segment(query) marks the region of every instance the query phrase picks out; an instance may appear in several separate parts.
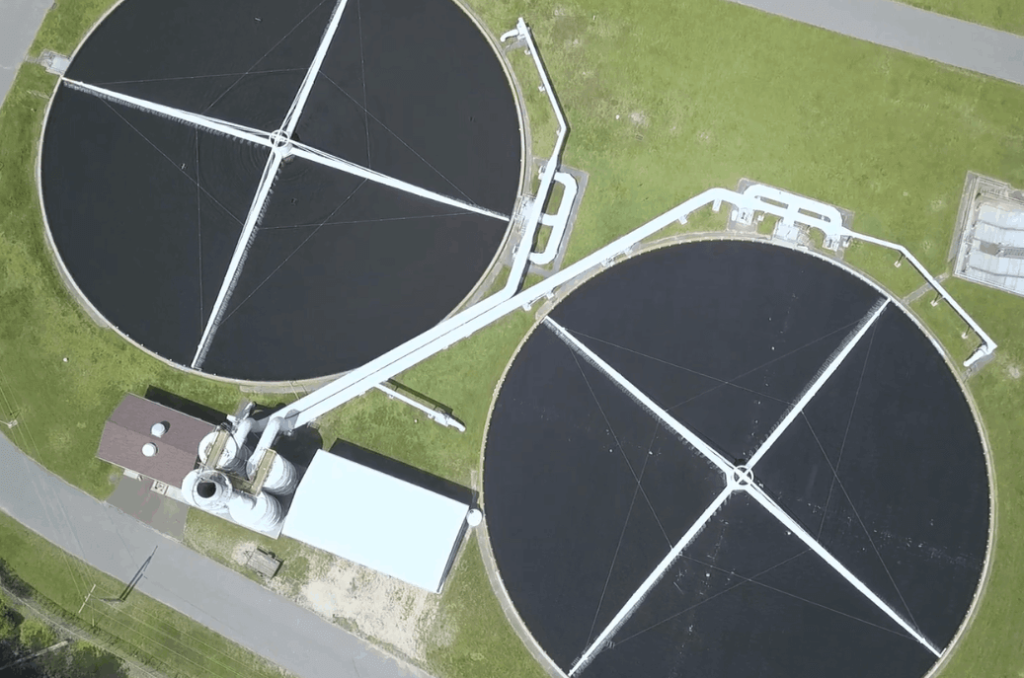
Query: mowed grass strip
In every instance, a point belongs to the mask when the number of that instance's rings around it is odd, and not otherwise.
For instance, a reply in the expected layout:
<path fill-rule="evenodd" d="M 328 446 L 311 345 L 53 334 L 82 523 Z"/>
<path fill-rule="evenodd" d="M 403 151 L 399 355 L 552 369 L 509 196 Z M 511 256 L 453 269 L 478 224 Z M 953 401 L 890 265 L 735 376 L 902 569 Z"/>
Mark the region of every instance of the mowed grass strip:
<path fill-rule="evenodd" d="M 6 561 L 15 574 L 43 598 L 43 602 L 76 624 L 107 635 L 117 648 L 169 675 L 199 678 L 280 678 L 290 675 L 274 665 L 162 604 L 136 591 L 132 592 L 124 602 L 103 602 L 102 598 L 117 599 L 125 589 L 125 584 L 104 574 L 62 551 L 4 514 L 0 512 L 0 559 Z M 94 584 L 96 589 L 79 616 L 78 611 Z"/>

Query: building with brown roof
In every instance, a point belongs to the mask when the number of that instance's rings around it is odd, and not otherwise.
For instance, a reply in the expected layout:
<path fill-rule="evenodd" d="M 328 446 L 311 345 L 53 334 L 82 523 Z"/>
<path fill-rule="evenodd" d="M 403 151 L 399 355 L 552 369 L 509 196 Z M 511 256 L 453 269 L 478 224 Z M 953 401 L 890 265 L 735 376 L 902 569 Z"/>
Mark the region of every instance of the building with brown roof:
<path fill-rule="evenodd" d="M 155 402 L 128 393 L 113 412 L 105 425 L 97 453 L 99 459 L 176 488 L 180 488 L 183 478 L 196 467 L 201 440 L 216 429 L 214 425 Z"/>

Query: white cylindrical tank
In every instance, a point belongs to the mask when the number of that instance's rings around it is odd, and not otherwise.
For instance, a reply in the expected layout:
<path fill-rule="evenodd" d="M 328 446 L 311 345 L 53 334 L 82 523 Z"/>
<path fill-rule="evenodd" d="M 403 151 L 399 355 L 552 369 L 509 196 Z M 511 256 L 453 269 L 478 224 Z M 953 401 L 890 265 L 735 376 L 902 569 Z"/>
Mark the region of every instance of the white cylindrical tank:
<path fill-rule="evenodd" d="M 233 436 L 227 436 L 224 450 L 218 461 L 217 468 L 231 473 L 240 474 L 245 467 L 246 457 L 244 447 L 240 447 Z M 199 455 L 201 463 L 205 464 L 208 458 L 210 449 L 220 433 L 220 430 L 215 430 L 204 436 L 199 445 Z"/>
<path fill-rule="evenodd" d="M 198 469 L 189 473 L 183 481 L 181 490 L 186 501 L 194 506 L 213 513 L 221 513 L 225 511 L 230 500 L 235 493 L 230 481 L 226 475 L 218 471 L 206 471 Z"/>
<path fill-rule="evenodd" d="M 279 456 L 275 455 L 270 467 L 268 475 L 262 487 L 263 490 L 274 494 L 283 495 L 288 495 L 294 492 L 297 482 L 297 472 L 293 464 Z"/>
<path fill-rule="evenodd" d="M 271 532 L 281 523 L 283 511 L 277 499 L 265 493 L 255 496 L 244 493 L 238 492 L 231 499 L 228 504 L 228 511 L 232 520 L 241 525 L 250 529 L 263 532 Z"/>

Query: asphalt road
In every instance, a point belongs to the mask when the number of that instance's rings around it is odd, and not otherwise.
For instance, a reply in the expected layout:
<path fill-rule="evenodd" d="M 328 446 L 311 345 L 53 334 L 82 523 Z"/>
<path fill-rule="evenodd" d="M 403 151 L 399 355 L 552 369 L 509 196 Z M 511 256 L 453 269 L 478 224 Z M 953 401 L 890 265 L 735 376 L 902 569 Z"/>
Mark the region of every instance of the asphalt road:
<path fill-rule="evenodd" d="M 729 0 L 737 3 L 835 32 L 1018 84 L 1024 84 L 1024 37 L 937 14 L 887 0 Z"/>
<path fill-rule="evenodd" d="M 394 678 L 425 675 L 398 664 L 345 631 L 229 569 L 160 534 L 122 512 L 74 488 L 27 457 L 4 436 L 0 434 L 0 509 L 60 548 L 124 582 L 129 582 L 146 559 L 157 550 L 136 589 L 303 678 Z"/>
<path fill-rule="evenodd" d="M 1 105 L 14 81 L 17 70 L 24 58 L 40 26 L 47 11 L 53 4 L 52 0 L 0 0 L 0 103 Z"/>

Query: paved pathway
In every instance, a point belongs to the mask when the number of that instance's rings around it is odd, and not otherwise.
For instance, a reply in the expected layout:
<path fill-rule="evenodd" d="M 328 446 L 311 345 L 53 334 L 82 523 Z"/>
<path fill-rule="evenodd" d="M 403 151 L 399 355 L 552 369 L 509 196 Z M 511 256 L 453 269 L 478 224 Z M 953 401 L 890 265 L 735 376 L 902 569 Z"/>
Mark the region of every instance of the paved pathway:
<path fill-rule="evenodd" d="M 158 548 L 137 589 L 303 678 L 396 678 L 422 674 L 414 673 L 369 647 L 354 636 L 233 571 L 160 534 L 118 510 L 95 499 L 53 475 L 18 450 L 6 437 L 0 434 L 0 509 L 59 547 L 124 582 L 130 581 L 145 560 Z"/>
<path fill-rule="evenodd" d="M 52 0 L 0 0 L 0 103 L 1 105 L 14 80 L 18 68 L 24 59 L 49 7 L 53 4 Z"/>
<path fill-rule="evenodd" d="M 1024 85 L 1024 37 L 933 13 L 888 0 L 729 0 L 734 2 L 859 39 L 900 50 L 936 61 Z"/>

